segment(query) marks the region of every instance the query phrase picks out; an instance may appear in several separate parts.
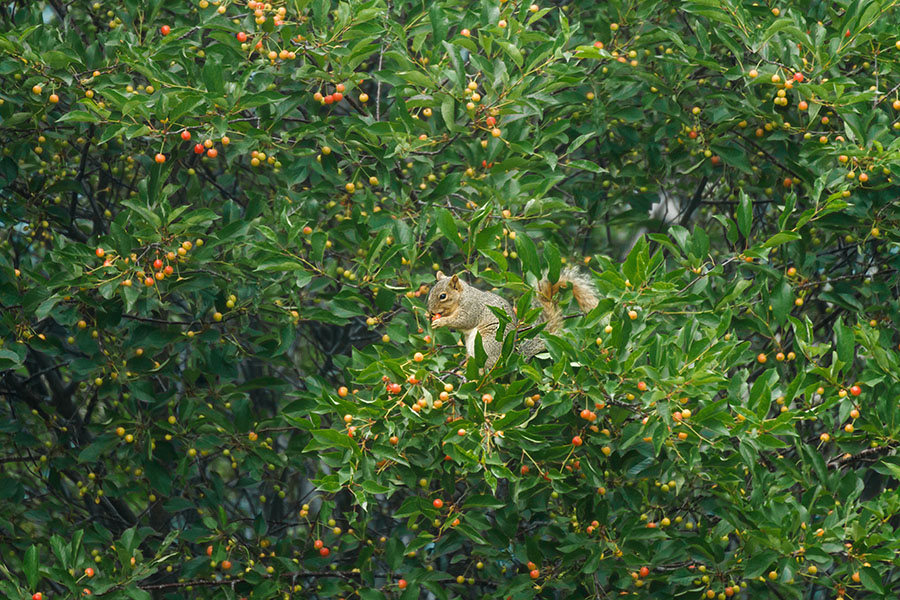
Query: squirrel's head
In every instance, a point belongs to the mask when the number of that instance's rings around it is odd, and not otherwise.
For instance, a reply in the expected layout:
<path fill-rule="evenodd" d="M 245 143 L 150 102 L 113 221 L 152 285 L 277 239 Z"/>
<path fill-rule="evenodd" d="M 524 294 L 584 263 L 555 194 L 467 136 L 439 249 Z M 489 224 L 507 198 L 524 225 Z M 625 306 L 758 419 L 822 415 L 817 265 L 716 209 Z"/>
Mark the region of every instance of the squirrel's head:
<path fill-rule="evenodd" d="M 454 312 L 459 304 L 461 295 L 465 284 L 456 274 L 450 277 L 445 276 L 442 272 L 438 271 L 436 275 L 437 280 L 434 286 L 430 290 L 427 301 L 428 310 L 431 315 L 440 314 L 444 316 L 448 316 Z"/>

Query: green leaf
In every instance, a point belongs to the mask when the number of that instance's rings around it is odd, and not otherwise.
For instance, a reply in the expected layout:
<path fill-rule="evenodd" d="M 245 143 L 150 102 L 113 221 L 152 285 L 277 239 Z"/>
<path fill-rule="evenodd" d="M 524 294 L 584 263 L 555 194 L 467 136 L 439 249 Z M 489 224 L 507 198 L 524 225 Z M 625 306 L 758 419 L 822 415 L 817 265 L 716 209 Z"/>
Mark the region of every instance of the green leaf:
<path fill-rule="evenodd" d="M 870 566 L 871 567 L 862 567 L 859 571 L 860 577 L 860 581 L 865 589 L 880 593 L 884 593 L 884 588 L 881 581 L 881 576 L 876 569 Z"/>
<path fill-rule="evenodd" d="M 784 323 L 786 317 L 793 306 L 793 288 L 786 280 L 782 279 L 775 288 L 770 299 L 773 309 L 773 314 L 777 323 Z"/>
<path fill-rule="evenodd" d="M 23 569 L 30 589 L 36 589 L 40 578 L 38 559 L 38 551 L 36 546 L 32 544 L 25 553 L 23 561 Z"/>
<path fill-rule="evenodd" d="M 57 123 L 62 122 L 73 122 L 96 123 L 100 122 L 100 118 L 96 114 L 81 110 L 71 110 L 57 119 Z"/>
<path fill-rule="evenodd" d="M 513 60 L 517 67 L 521 68 L 524 60 L 521 52 L 517 46 L 511 43 L 499 39 L 495 41 L 497 44 L 509 58 Z"/>
<path fill-rule="evenodd" d="M 846 365 L 852 365 L 855 354 L 855 341 L 853 332 L 850 328 L 843 324 L 842 318 L 839 316 L 834 326 L 834 331 L 836 343 L 836 349 L 839 360 Z"/>
<path fill-rule="evenodd" d="M 432 88 L 435 84 L 433 80 L 426 74 L 420 71 L 405 71 L 397 73 L 397 75 L 409 83 L 426 88 Z"/>
<path fill-rule="evenodd" d="M 438 228 L 446 239 L 450 242 L 459 246 L 463 243 L 459 233 L 455 220 L 449 210 L 442 208 L 438 208 L 435 215 Z"/>
<path fill-rule="evenodd" d="M 207 58 L 202 69 L 202 76 L 204 84 L 209 92 L 218 95 L 223 95 L 225 90 L 223 70 L 222 65 L 218 64 L 210 58 Z"/>
<path fill-rule="evenodd" d="M 747 579 L 754 579 L 760 576 L 765 572 L 768 571 L 776 559 L 775 554 L 771 552 L 758 552 L 743 562 L 743 577 Z"/>
<path fill-rule="evenodd" d="M 432 2 L 429 7 L 429 18 L 432 30 L 432 38 L 435 45 L 442 41 L 446 40 L 449 27 L 449 22 L 447 17 L 444 13 L 439 2 Z"/>
<path fill-rule="evenodd" d="M 604 173 L 609 172 L 595 163 L 587 160 L 576 160 L 565 163 L 565 166 L 572 168 L 584 170 L 595 173 Z"/>
<path fill-rule="evenodd" d="M 547 280 L 551 283 L 556 283 L 559 279 L 561 268 L 561 258 L 560 253 L 556 246 L 550 242 L 545 242 L 543 248 L 543 256 L 548 267 L 547 276 Z"/>
<path fill-rule="evenodd" d="M 739 201 L 736 211 L 736 219 L 738 226 L 740 232 L 745 239 L 750 239 L 753 205 L 748 195 L 741 190 Z"/>
<path fill-rule="evenodd" d="M 802 237 L 799 233 L 793 232 L 779 232 L 771 237 L 763 244 L 762 248 L 767 249 L 776 247 L 786 243 L 800 239 Z"/>
<path fill-rule="evenodd" d="M 124 590 L 127 595 L 134 600 L 151 600 L 151 595 L 147 591 L 140 588 L 136 584 L 126 587 Z"/>
<path fill-rule="evenodd" d="M 540 263 L 535 246 L 531 239 L 525 233 L 517 233 L 515 241 L 518 254 L 523 266 L 524 271 L 529 272 L 540 278 L 541 276 L 541 270 Z"/>
<path fill-rule="evenodd" d="M 441 115 L 448 130 L 453 131 L 459 130 L 455 122 L 455 99 L 450 95 L 446 95 L 441 102 Z"/>

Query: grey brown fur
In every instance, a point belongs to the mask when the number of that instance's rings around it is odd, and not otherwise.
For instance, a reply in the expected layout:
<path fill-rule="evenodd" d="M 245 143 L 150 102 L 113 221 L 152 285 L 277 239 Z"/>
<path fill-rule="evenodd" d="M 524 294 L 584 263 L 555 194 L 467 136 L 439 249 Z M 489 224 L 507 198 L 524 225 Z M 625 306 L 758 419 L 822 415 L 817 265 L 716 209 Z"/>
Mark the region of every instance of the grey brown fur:
<path fill-rule="evenodd" d="M 467 354 L 474 357 L 476 333 L 480 333 L 484 350 L 487 356 L 485 369 L 493 368 L 502 351 L 502 341 L 495 340 L 500 320 L 488 307 L 493 306 L 506 312 L 510 320 L 508 327 L 517 328 L 518 321 L 510 303 L 497 294 L 480 290 L 468 284 L 457 275 L 449 277 L 438 271 L 436 283 L 430 291 L 427 300 L 430 315 L 442 315 L 432 321 L 432 328 L 448 327 L 462 331 L 465 337 Z M 556 300 L 556 294 L 561 285 L 571 284 L 575 298 L 582 310 L 588 312 L 598 304 L 596 291 L 590 279 L 575 268 L 567 266 L 560 274 L 559 282 L 551 284 L 546 280 L 540 282 L 535 301 L 543 308 L 543 319 L 547 321 L 546 331 L 556 332 L 562 327 L 562 316 Z M 542 351 L 545 346 L 540 338 L 532 338 L 519 345 L 517 351 L 527 359 Z"/>

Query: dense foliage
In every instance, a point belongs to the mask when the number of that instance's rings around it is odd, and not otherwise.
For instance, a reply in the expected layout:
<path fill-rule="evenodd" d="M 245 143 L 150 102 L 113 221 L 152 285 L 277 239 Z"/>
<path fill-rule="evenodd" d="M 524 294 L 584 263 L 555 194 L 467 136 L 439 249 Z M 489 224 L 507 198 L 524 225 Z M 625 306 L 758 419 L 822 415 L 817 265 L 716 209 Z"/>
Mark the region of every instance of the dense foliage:
<path fill-rule="evenodd" d="M 124 0 L 119 3 L 7 0 L 0 7 L 0 594 L 8 598 L 452 598 L 896 598 L 900 590 L 898 274 L 900 145 L 900 21 L 895 0 L 798 0 L 769 5 L 746 0 L 569 2 L 357 0 Z M 429 329 L 424 296 L 438 268 L 516 301 L 524 336 L 544 335 L 548 351 L 527 363 L 512 352 L 512 333 L 497 368 L 480 375 L 481 352 L 467 363 L 456 332 Z M 530 302 L 537 279 L 575 261 L 591 274 L 603 298 L 592 313 L 579 317 L 567 292 L 565 333 L 542 334 Z"/>

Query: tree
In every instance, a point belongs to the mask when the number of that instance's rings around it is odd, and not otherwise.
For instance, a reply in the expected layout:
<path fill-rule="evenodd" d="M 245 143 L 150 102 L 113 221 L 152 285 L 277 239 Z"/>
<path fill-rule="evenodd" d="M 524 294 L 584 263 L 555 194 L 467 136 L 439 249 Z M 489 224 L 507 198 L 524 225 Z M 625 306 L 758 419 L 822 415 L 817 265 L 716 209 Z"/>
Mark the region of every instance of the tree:
<path fill-rule="evenodd" d="M 896 598 L 898 591 L 898 307 L 898 155 L 900 52 L 894 1 L 787 2 L 775 8 L 737 0 L 540 4 L 332 0 L 70 3 L 11 1 L 0 6 L 0 242 L 0 589 L 7 597 L 202 598 L 668 598 Z M 454 332 L 429 330 L 423 295 L 440 267 L 516 301 L 524 336 L 544 336 L 548 351 L 528 363 L 508 350 L 494 369 L 482 376 L 483 354 L 467 361 Z M 575 260 L 593 275 L 602 297 L 599 307 L 580 317 L 569 304 L 564 335 L 542 333 L 530 304 L 536 282 Z"/>

